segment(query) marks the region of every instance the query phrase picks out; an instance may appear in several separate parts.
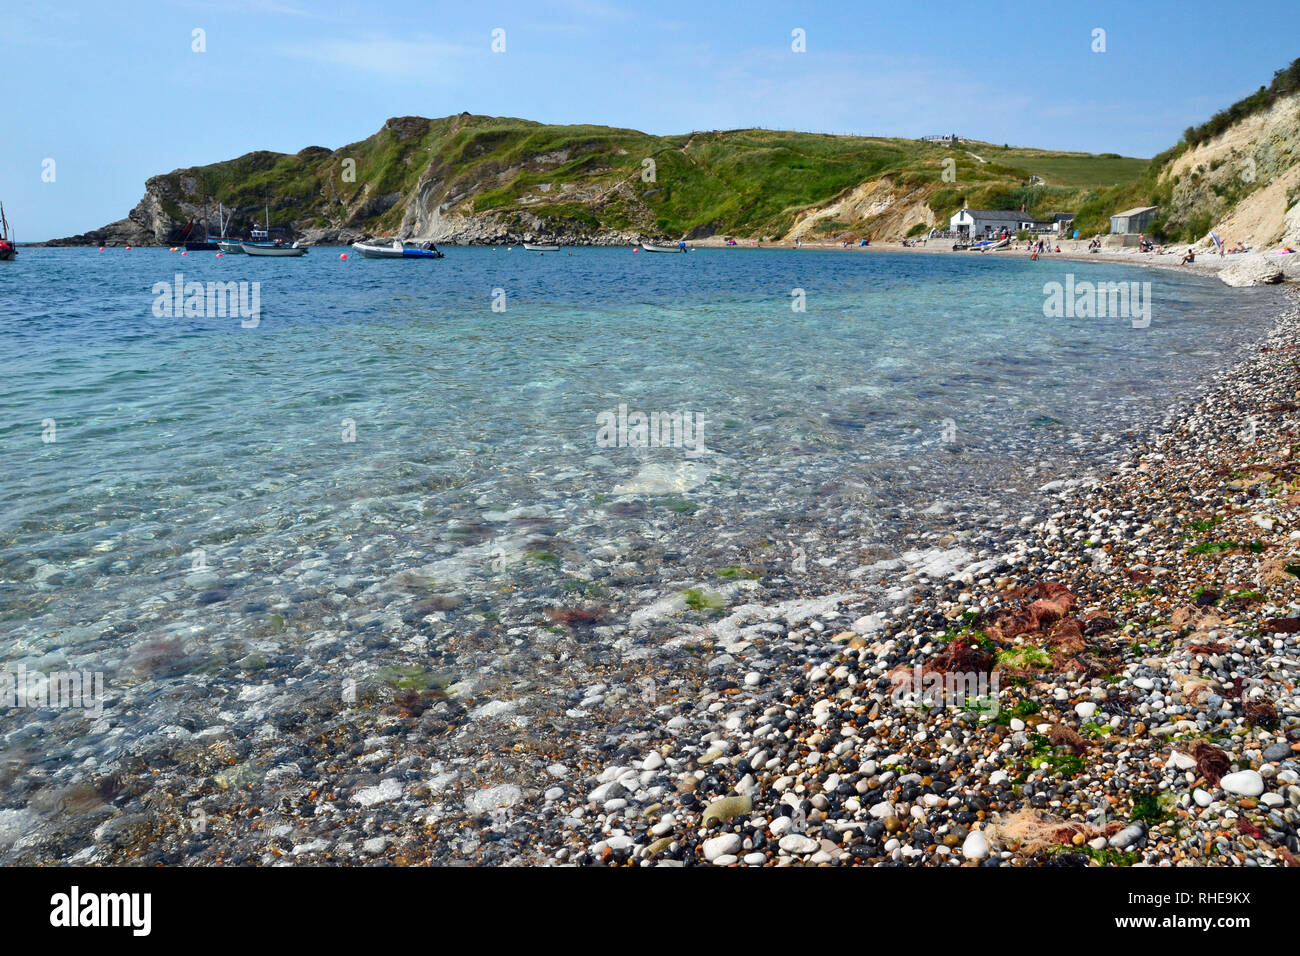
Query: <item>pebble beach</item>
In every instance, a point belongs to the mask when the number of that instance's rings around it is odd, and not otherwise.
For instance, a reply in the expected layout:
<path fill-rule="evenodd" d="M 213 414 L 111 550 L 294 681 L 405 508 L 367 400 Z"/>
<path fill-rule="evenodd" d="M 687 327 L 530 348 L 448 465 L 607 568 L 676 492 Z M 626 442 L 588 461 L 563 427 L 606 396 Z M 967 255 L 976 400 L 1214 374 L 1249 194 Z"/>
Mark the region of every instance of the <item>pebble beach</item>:
<path fill-rule="evenodd" d="M 1300 815 L 1300 647 L 1297 423 L 1299 310 L 1292 306 L 1253 358 L 1218 378 L 1190 414 L 1168 421 L 1130 460 L 1108 474 L 1063 476 L 1046 485 L 1058 509 L 997 551 L 965 555 L 942 550 L 902 556 L 911 566 L 887 614 L 865 614 L 849 593 L 736 611 L 701 642 L 708 682 L 653 710 L 656 720 L 604 744 L 604 758 L 554 770 L 554 785 L 528 793 L 506 784 L 469 793 L 468 809 L 498 809 L 499 831 L 480 850 L 483 860 L 596 865 L 1295 866 Z M 897 705 L 891 691 L 917 667 L 942 671 L 958 666 L 1001 671 L 1002 688 L 996 716 L 977 706 L 950 712 Z M 581 706 L 597 707 L 607 687 L 595 686 Z"/>
<path fill-rule="evenodd" d="M 432 562 L 390 529 L 404 518 L 371 502 L 368 522 L 347 512 L 336 539 L 310 522 L 294 553 L 273 552 L 268 575 L 209 569 L 124 592 L 99 651 L 88 628 L 65 629 L 66 649 L 40 658 L 35 617 L 22 645 L 31 663 L 115 654 L 111 707 L 95 718 L 38 712 L 7 730 L 0 774 L 11 800 L 0 812 L 4 862 L 109 865 L 548 865 L 1271 866 L 1295 864 L 1300 794 L 1299 632 L 1298 299 L 1291 291 L 1271 333 L 1131 447 L 1105 456 L 1080 448 L 1033 472 L 1033 486 L 1010 511 L 917 514 L 906 538 L 864 534 L 851 511 L 790 517 L 764 515 L 774 537 L 784 520 L 807 546 L 803 576 L 750 560 L 771 542 L 732 543 L 726 529 L 692 526 L 691 537 L 670 537 L 666 518 L 618 543 L 615 518 L 643 519 L 646 506 L 619 498 L 594 523 L 607 535 L 558 594 L 549 578 L 526 603 L 509 599 L 576 551 L 549 532 L 545 508 L 484 511 L 455 544 L 491 563 L 494 542 L 518 539 L 520 578 L 446 588 L 450 557 Z M 925 699 L 921 679 L 961 676 L 978 690 L 959 701 Z M 43 603 L 73 576 L 49 563 L 29 576 Z M 676 565 L 704 568 L 721 568 L 708 587 L 678 590 Z M 231 640 L 202 646 L 188 635 L 205 627 Z M 271 512 L 277 528 L 303 520 Z"/>

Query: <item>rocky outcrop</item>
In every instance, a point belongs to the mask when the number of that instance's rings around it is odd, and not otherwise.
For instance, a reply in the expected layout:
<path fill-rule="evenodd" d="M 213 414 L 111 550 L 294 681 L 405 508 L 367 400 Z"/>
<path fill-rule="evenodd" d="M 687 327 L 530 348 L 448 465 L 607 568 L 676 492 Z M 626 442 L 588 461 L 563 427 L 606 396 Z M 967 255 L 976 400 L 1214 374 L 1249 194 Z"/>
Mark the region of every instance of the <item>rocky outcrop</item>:
<path fill-rule="evenodd" d="M 1277 256 L 1277 260 L 1283 271 L 1284 277 L 1288 282 L 1300 282 L 1300 253 L 1295 253 Z"/>
<path fill-rule="evenodd" d="M 1284 274 L 1277 255 L 1251 254 L 1242 255 L 1219 271 L 1219 278 L 1229 286 L 1243 287 L 1275 284 L 1284 281 Z"/>
<path fill-rule="evenodd" d="M 201 221 L 206 212 L 201 205 L 191 200 L 173 181 L 174 173 L 169 176 L 154 176 L 147 181 L 144 196 L 126 218 L 80 235 L 48 241 L 45 245 L 58 246 L 85 245 L 170 245 L 180 241 L 186 224 L 190 221 Z"/>
<path fill-rule="evenodd" d="M 161 177 L 154 177 L 147 182 L 145 195 L 125 218 L 84 234 L 51 241 L 46 245 L 93 245 L 114 246 L 167 244 L 171 234 L 183 227 L 183 223 L 178 224 L 164 211 L 162 202 Z"/>

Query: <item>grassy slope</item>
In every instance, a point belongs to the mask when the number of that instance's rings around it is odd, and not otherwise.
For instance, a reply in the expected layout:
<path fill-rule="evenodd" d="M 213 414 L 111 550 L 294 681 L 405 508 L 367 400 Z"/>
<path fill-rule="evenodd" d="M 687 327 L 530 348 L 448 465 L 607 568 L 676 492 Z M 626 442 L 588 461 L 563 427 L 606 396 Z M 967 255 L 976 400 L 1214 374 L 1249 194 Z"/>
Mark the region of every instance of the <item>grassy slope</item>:
<path fill-rule="evenodd" d="M 747 236 L 781 235 L 801 211 L 822 205 L 864 182 L 882 177 L 899 186 L 919 190 L 940 223 L 963 204 L 985 208 L 1026 208 L 1042 218 L 1057 210 L 1071 210 L 1146 167 L 1145 160 L 974 144 L 951 147 L 901 139 L 854 137 L 762 130 L 737 130 L 659 137 L 632 130 L 593 126 L 549 126 L 511 118 L 460 115 L 433 120 L 408 117 L 391 121 L 376 135 L 334 151 L 312 147 L 294 155 L 257 152 L 230 161 L 166 174 L 164 207 L 176 220 L 188 219 L 193 208 L 219 200 L 242 215 L 232 228 L 244 229 L 251 218 L 263 219 L 263 203 L 270 199 L 272 223 L 360 228 L 379 233 L 398 228 L 406 205 L 422 182 L 435 180 L 434 200 L 464 214 L 492 212 L 509 221 L 526 211 L 560 227 L 569 222 L 595 229 L 652 230 L 674 238 L 698 228 Z M 821 231 L 870 230 L 870 222 L 824 224 Z M 656 161 L 656 180 L 644 183 L 641 174 L 646 157 Z M 956 161 L 956 182 L 943 182 L 944 159 Z M 355 159 L 356 182 L 344 181 L 344 159 Z M 1031 173 L 1047 179 L 1047 185 L 1026 186 Z"/>

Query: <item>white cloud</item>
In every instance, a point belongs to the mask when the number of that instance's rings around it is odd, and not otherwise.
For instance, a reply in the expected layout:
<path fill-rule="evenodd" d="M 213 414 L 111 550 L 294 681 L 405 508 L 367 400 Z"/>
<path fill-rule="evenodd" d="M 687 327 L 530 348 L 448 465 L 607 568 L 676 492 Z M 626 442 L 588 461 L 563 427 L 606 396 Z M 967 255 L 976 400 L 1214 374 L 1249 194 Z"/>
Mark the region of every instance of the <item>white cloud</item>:
<path fill-rule="evenodd" d="M 470 51 L 462 46 L 434 39 L 397 39 L 379 36 L 365 38 L 319 40 L 308 44 L 296 44 L 283 49 L 283 54 L 297 59 L 328 64 L 345 69 L 361 71 L 391 78 L 432 78 L 446 75 L 446 63 L 467 56 Z M 485 39 L 482 50 L 487 51 L 489 42 Z"/>

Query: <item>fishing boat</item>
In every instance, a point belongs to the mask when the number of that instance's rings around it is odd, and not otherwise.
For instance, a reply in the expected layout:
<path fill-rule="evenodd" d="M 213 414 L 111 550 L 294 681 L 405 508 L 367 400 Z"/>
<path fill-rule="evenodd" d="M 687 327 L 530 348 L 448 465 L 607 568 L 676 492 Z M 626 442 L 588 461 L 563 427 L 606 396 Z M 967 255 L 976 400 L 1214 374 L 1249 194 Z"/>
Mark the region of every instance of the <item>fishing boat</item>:
<path fill-rule="evenodd" d="M 671 246 L 664 246 L 648 243 L 644 243 L 640 246 L 645 252 L 668 253 L 683 253 L 687 252 L 687 248 L 683 245 Z"/>
<path fill-rule="evenodd" d="M 282 243 L 262 244 L 247 242 L 242 242 L 241 246 L 244 253 L 251 256 L 265 256 L 298 257 L 308 254 L 308 247 L 301 246 L 296 242 L 291 245 L 287 245 Z"/>
<path fill-rule="evenodd" d="M 269 204 L 266 210 L 266 224 L 260 228 L 254 224 L 250 231 L 249 239 L 244 240 L 223 237 L 217 241 L 218 248 L 224 253 L 231 254 L 246 254 L 245 247 L 249 245 L 264 247 L 276 247 L 284 245 L 283 236 L 285 231 L 282 227 L 271 228 L 269 222 Z"/>
<path fill-rule="evenodd" d="M 523 245 L 524 249 L 528 251 L 551 252 L 559 251 L 560 246 L 556 244 L 537 244 L 525 242 Z"/>
<path fill-rule="evenodd" d="M 5 216 L 2 203 L 0 206 L 0 261 L 10 261 L 16 257 L 16 247 Z"/>
<path fill-rule="evenodd" d="M 364 257 L 369 258 L 398 258 L 431 259 L 444 258 L 443 254 L 430 242 L 424 242 L 417 245 L 410 245 L 399 239 L 394 239 L 390 245 L 380 245 L 372 243 L 358 242 L 352 244 L 352 248 Z"/>

